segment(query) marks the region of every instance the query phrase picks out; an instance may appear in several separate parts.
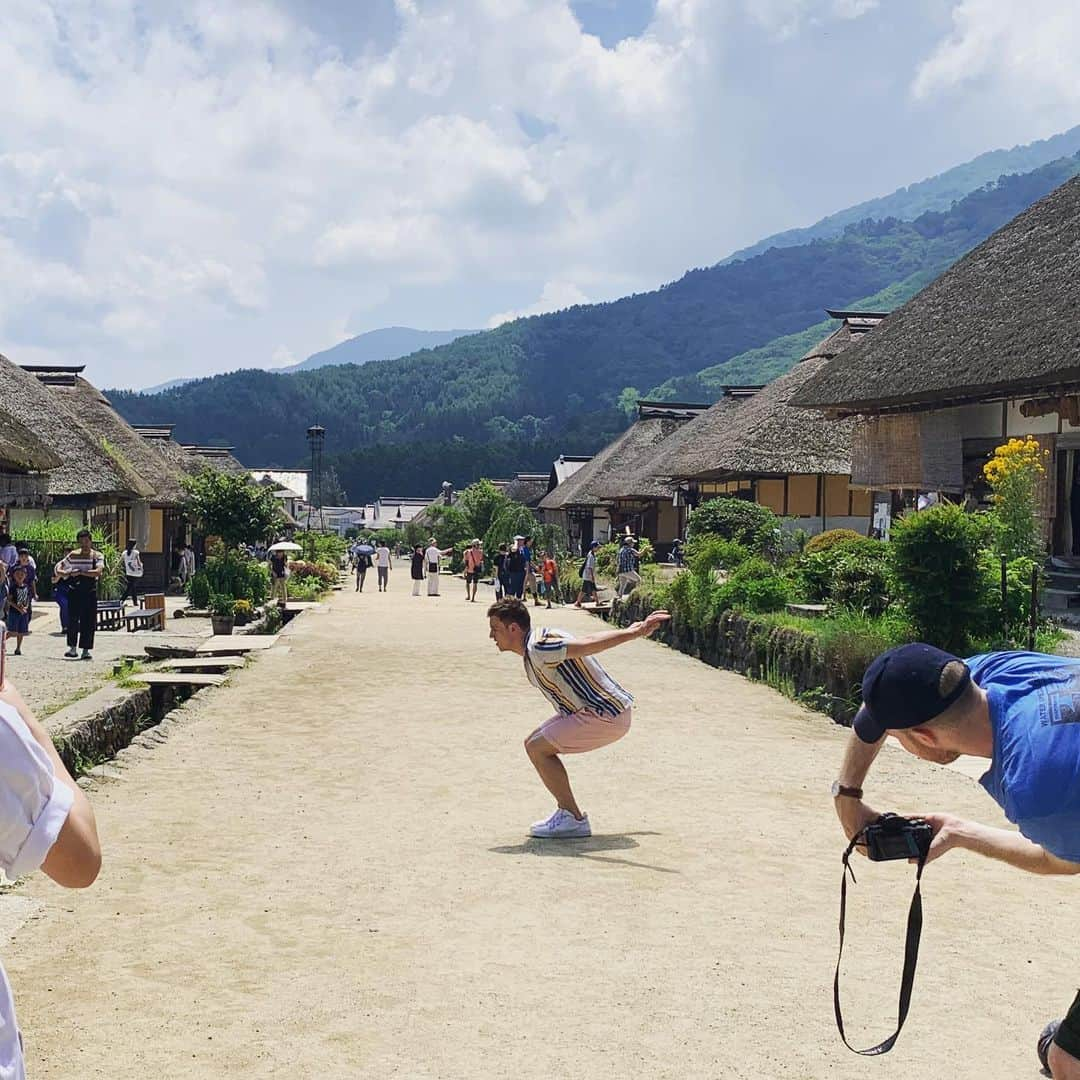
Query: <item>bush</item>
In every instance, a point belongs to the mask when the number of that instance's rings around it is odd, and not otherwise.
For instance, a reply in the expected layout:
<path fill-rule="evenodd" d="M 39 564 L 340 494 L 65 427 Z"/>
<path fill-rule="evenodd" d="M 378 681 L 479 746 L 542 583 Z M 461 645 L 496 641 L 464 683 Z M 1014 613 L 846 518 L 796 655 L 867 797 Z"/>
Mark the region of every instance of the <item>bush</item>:
<path fill-rule="evenodd" d="M 756 554 L 775 557 L 782 551 L 782 532 L 780 518 L 769 508 L 750 501 L 726 497 L 705 501 L 689 515 L 687 531 L 691 539 L 704 534 L 713 534 L 738 543 Z"/>
<path fill-rule="evenodd" d="M 777 573 L 775 568 L 763 558 L 755 557 L 746 560 L 734 570 L 727 582 L 719 586 L 715 604 L 719 611 L 734 608 L 751 612 L 770 612 L 782 609 L 790 598 L 792 593 L 791 583 L 788 579 Z"/>
<path fill-rule="evenodd" d="M 209 600 L 209 609 L 212 615 L 218 617 L 234 617 L 234 600 L 230 595 L 223 593 L 212 593 Z"/>
<path fill-rule="evenodd" d="M 187 593 L 191 607 L 200 610 L 206 610 L 209 606 L 211 591 L 210 581 L 205 570 L 198 570 L 187 583 Z"/>
<path fill-rule="evenodd" d="M 312 561 L 329 563 L 335 565 L 340 565 L 341 559 L 347 555 L 349 546 L 348 542 L 342 537 L 335 533 L 329 533 L 313 531 L 301 531 L 295 534 L 294 541 L 301 546 L 305 556 Z"/>
<path fill-rule="evenodd" d="M 871 540 L 877 550 L 839 549 L 839 556 L 834 562 L 828 588 L 828 602 L 868 615 L 882 615 L 890 604 L 891 582 L 886 545 Z"/>
<path fill-rule="evenodd" d="M 803 549 L 806 554 L 830 550 L 838 545 L 846 546 L 865 539 L 862 535 L 852 529 L 831 529 L 818 534 L 808 539 Z"/>
<path fill-rule="evenodd" d="M 337 568 L 327 563 L 296 560 L 289 563 L 290 578 L 305 579 L 318 583 L 324 591 L 331 588 L 339 582 L 339 572 Z"/>
<path fill-rule="evenodd" d="M 992 615 L 992 608 L 988 610 L 985 572 L 981 552 L 988 538 L 987 524 L 983 517 L 966 513 L 957 505 L 941 504 L 916 513 L 909 513 L 894 523 L 890 546 L 891 568 L 897 589 L 919 639 L 962 655 Z"/>
<path fill-rule="evenodd" d="M 300 601 L 314 601 L 319 600 L 326 590 L 316 578 L 288 578 L 287 583 L 287 595 L 289 599 Z"/>
<path fill-rule="evenodd" d="M 223 555 L 207 559 L 203 569 L 194 575 L 188 587 L 188 594 L 193 606 L 198 608 L 206 605 L 197 601 L 204 599 L 203 584 L 197 581 L 201 574 L 205 579 L 206 594 L 220 593 L 235 599 L 247 599 L 255 606 L 264 604 L 269 594 L 269 572 L 266 564 L 237 551 L 229 551 Z"/>
<path fill-rule="evenodd" d="M 697 573 L 707 573 L 717 569 L 731 571 L 750 558 L 750 552 L 741 544 L 714 534 L 703 534 L 688 543 L 686 550 L 686 562 L 691 571 Z"/>

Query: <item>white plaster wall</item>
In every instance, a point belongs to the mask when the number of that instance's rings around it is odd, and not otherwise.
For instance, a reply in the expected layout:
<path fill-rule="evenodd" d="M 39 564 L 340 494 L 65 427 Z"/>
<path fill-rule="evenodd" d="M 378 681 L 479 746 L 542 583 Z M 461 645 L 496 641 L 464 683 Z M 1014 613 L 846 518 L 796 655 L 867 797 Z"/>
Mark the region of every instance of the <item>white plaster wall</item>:
<path fill-rule="evenodd" d="M 815 535 L 823 531 L 835 529 L 851 529 L 863 535 L 868 533 L 870 525 L 870 516 L 826 516 L 824 526 L 820 514 L 810 517 L 786 517 L 782 519 L 783 527 L 788 530 L 801 529 L 811 535 Z"/>

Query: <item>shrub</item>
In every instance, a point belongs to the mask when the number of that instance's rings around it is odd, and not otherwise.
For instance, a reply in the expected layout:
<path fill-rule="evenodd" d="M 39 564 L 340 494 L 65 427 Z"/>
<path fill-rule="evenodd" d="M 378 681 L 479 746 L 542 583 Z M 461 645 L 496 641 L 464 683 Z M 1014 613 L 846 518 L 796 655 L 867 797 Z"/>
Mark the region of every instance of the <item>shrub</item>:
<path fill-rule="evenodd" d="M 250 620 L 254 610 L 250 601 L 242 599 L 232 601 L 232 611 L 234 619 L 237 625 L 246 625 Z"/>
<path fill-rule="evenodd" d="M 820 533 L 808 539 L 803 550 L 807 554 L 818 552 L 827 551 L 839 545 L 845 546 L 865 539 L 862 535 L 852 529 L 831 529 Z"/>
<path fill-rule="evenodd" d="M 206 590 L 208 594 L 220 593 L 236 599 L 247 599 L 256 607 L 265 603 L 269 593 L 269 572 L 266 564 L 237 551 L 230 551 L 221 556 L 207 558 L 202 571 L 196 573 L 189 584 L 188 594 L 194 607 L 205 606 L 197 602 L 193 587 L 197 590 L 201 600 L 203 585 L 195 583 L 201 573 L 206 579 Z"/>
<path fill-rule="evenodd" d="M 850 530 L 831 530 L 830 533 L 843 533 L 848 534 L 828 543 L 822 548 L 804 553 L 793 563 L 793 573 L 798 585 L 799 594 L 805 601 L 818 603 L 833 600 L 834 585 L 839 567 L 844 567 L 844 572 L 851 584 L 852 559 L 862 561 L 868 570 L 883 584 L 887 571 L 883 569 L 880 576 L 868 566 L 869 561 L 887 561 L 887 545 L 883 542 L 862 537 Z M 845 582 L 842 588 L 851 586 Z"/>
<path fill-rule="evenodd" d="M 755 557 L 742 562 L 733 572 L 726 583 L 719 587 L 715 603 L 720 612 L 730 607 L 752 612 L 770 612 L 782 609 L 791 596 L 792 591 L 790 581 L 776 572 L 775 568 L 763 558 Z"/>
<path fill-rule="evenodd" d="M 895 522 L 890 545 L 891 567 L 896 586 L 918 638 L 961 655 L 988 620 L 985 572 L 979 555 L 989 535 L 984 516 L 967 514 L 959 506 L 943 504 L 915 513 L 909 513 Z"/>
<path fill-rule="evenodd" d="M 339 581 L 339 571 L 333 566 L 327 563 L 319 563 L 302 560 L 294 560 L 289 563 L 290 578 L 307 579 L 318 582 L 325 590 L 333 587 Z"/>
<path fill-rule="evenodd" d="M 828 586 L 828 602 L 868 615 L 881 615 L 890 603 L 891 582 L 886 545 L 879 542 L 869 541 L 876 546 L 873 550 L 839 549 L 839 556 L 834 560 Z"/>
<path fill-rule="evenodd" d="M 312 561 L 329 563 L 340 566 L 341 559 L 347 555 L 349 545 L 346 540 L 335 533 L 328 533 L 312 530 L 298 532 L 294 537 L 294 541 L 301 545 L 304 555 Z"/>
<path fill-rule="evenodd" d="M 733 570 L 747 560 L 751 553 L 741 544 L 714 534 L 704 534 L 688 543 L 686 553 L 686 562 L 691 571 L 697 573 L 707 573 L 717 569 Z"/>
<path fill-rule="evenodd" d="M 688 516 L 688 534 L 692 539 L 704 534 L 714 534 L 729 540 L 735 541 L 754 553 L 772 556 L 778 555 L 782 547 L 782 532 L 780 518 L 770 509 L 756 503 L 729 497 L 723 497 L 704 502 Z"/>
<path fill-rule="evenodd" d="M 209 605 L 211 591 L 210 582 L 205 570 L 198 570 L 187 583 L 187 592 L 191 607 L 200 610 L 206 610 Z"/>
<path fill-rule="evenodd" d="M 209 601 L 209 610 L 213 616 L 222 617 L 233 617 L 234 613 L 233 607 L 234 603 L 232 596 L 224 593 L 211 593 Z"/>

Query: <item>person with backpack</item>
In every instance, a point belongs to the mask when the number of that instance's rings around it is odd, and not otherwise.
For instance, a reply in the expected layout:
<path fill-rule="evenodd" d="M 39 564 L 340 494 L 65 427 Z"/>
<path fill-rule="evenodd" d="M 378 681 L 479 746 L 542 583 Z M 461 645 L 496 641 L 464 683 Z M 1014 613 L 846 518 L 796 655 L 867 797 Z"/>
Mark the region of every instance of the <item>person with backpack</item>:
<path fill-rule="evenodd" d="M 372 560 L 369 554 L 365 551 L 357 551 L 354 556 L 355 561 L 356 585 L 355 591 L 362 593 L 367 571 L 372 567 Z"/>
<path fill-rule="evenodd" d="M 506 565 L 508 584 L 507 594 L 518 599 L 522 599 L 527 566 L 525 545 L 523 536 L 517 535 L 508 553 Z"/>

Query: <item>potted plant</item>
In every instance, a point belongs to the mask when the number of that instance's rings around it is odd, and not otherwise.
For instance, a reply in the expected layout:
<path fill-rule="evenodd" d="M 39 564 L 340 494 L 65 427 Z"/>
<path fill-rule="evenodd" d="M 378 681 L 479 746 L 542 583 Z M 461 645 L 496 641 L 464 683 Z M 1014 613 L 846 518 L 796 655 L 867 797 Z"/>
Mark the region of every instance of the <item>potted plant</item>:
<path fill-rule="evenodd" d="M 242 626 L 250 622 L 253 614 L 253 606 L 250 600 L 244 599 L 238 599 L 233 602 L 232 609 L 235 626 Z"/>
<path fill-rule="evenodd" d="M 212 631 L 214 635 L 232 635 L 234 625 L 234 601 L 232 597 L 226 594 L 217 593 L 210 596 L 209 607 L 211 614 Z"/>

